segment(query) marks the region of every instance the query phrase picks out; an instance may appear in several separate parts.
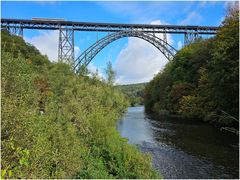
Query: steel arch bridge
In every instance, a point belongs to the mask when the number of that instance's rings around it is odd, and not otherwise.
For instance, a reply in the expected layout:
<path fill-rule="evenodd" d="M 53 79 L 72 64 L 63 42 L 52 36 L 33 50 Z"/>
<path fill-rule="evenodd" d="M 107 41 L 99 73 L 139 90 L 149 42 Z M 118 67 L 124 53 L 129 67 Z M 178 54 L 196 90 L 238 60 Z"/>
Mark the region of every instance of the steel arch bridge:
<path fill-rule="evenodd" d="M 105 47 L 114 41 L 125 37 L 136 37 L 144 40 L 148 42 L 157 48 L 168 60 L 172 60 L 177 52 L 178 51 L 165 41 L 158 37 L 153 34 L 150 34 L 139 31 L 119 31 L 121 32 L 114 33 L 107 36 L 101 39 L 95 43 L 83 52 L 75 61 L 74 69 L 78 72 L 80 67 L 80 66 L 84 65 L 87 66 L 98 53 Z"/>
<path fill-rule="evenodd" d="M 169 25 L 163 25 L 141 24 L 126 24 L 106 23 L 86 22 L 82 22 L 66 21 L 62 19 L 36 18 L 28 19 L 9 19 L 1 18 L 1 29 L 6 29 L 11 33 L 23 37 L 23 31 L 26 29 L 59 30 L 58 60 L 60 62 L 64 62 L 72 65 L 75 71 L 78 71 L 81 65 L 88 65 L 95 56 L 106 46 L 110 43 L 118 39 L 125 37 L 136 37 L 144 40 L 149 42 L 162 52 L 167 59 L 172 60 L 175 54 L 176 54 L 176 50 L 172 46 L 167 43 L 167 34 L 180 34 L 184 35 L 184 45 L 188 45 L 198 37 L 201 35 L 212 35 L 216 34 L 219 27 L 209 26 L 203 26 Z M 74 31 L 103 32 L 112 32 L 112 33 L 101 39 L 96 42 L 86 50 L 75 60 L 74 57 Z M 159 33 L 163 34 L 163 39 L 156 36 L 155 37 L 155 33 Z"/>

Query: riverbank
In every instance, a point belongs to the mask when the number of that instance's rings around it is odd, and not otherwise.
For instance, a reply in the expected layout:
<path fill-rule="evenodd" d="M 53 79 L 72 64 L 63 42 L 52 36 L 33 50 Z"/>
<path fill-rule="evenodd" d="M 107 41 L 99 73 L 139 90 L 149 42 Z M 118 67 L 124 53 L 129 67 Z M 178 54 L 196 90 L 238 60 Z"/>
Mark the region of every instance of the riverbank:
<path fill-rule="evenodd" d="M 144 104 L 147 112 L 153 114 L 166 113 L 180 115 L 185 118 L 198 119 L 213 125 L 223 130 L 238 134 L 239 128 L 239 43 L 239 13 L 238 2 L 229 7 L 225 17 L 216 35 L 211 38 L 207 39 L 202 38 L 196 39 L 191 43 L 178 51 L 173 60 L 168 62 L 165 66 L 147 85 L 145 89 L 144 100 Z"/>
<path fill-rule="evenodd" d="M 238 179 L 239 168 L 238 153 L 238 137 L 228 132 L 221 132 L 207 123 L 200 121 L 190 121 L 187 119 L 172 117 L 164 117 L 162 116 L 157 119 L 144 115 L 144 107 L 129 107 L 127 112 L 123 118 L 117 124 L 117 128 L 122 137 L 128 138 L 130 144 L 136 145 L 142 152 L 151 154 L 153 166 L 162 174 L 164 178 L 178 179 L 179 178 L 205 178 L 203 179 L 215 178 L 219 179 L 224 178 L 234 178 Z"/>
<path fill-rule="evenodd" d="M 191 116 L 184 114 L 180 113 L 174 114 L 166 110 L 160 110 L 150 113 L 144 112 L 146 113 L 148 117 L 155 119 L 159 119 L 162 117 L 179 118 L 177 119 L 183 120 L 194 121 L 198 121 L 210 124 L 221 131 L 227 131 L 236 135 L 239 136 L 239 132 L 238 125 L 239 124 L 238 120 L 231 116 L 227 114 L 219 112 L 218 113 L 214 112 L 206 118 L 204 119 L 200 118 L 196 116 Z"/>

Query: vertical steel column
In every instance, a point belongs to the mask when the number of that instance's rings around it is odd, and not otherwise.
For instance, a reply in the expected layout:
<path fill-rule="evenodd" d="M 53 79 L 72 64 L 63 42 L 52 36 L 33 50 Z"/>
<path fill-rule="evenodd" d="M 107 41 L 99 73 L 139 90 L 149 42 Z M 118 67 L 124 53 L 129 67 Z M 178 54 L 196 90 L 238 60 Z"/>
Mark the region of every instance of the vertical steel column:
<path fill-rule="evenodd" d="M 198 31 L 195 31 L 194 37 L 194 41 L 195 40 L 199 38 L 199 34 Z"/>
<path fill-rule="evenodd" d="M 74 31 L 73 29 L 65 28 L 61 28 L 60 26 L 59 31 L 59 40 L 58 57 L 58 61 L 61 62 L 69 64 L 72 66 L 74 66 Z"/>
<path fill-rule="evenodd" d="M 166 44 L 167 42 L 167 35 L 166 31 L 164 31 L 163 36 L 163 40 Z"/>
<path fill-rule="evenodd" d="M 163 43 L 164 47 L 167 45 L 167 34 L 165 29 L 164 28 L 163 39 L 164 45 Z M 168 52 L 164 49 L 166 48 L 162 48 L 162 50 L 164 54 Z"/>
<path fill-rule="evenodd" d="M 155 29 L 153 27 L 152 31 L 153 29 L 153 35 L 155 40 Z M 138 32 L 139 32 L 139 31 L 138 30 Z"/>
<path fill-rule="evenodd" d="M 187 46 L 189 43 L 188 33 L 184 33 L 184 46 Z"/>
<path fill-rule="evenodd" d="M 23 28 L 20 26 L 10 26 L 12 27 L 7 26 L 7 29 L 9 33 L 17 36 L 23 37 Z"/>
<path fill-rule="evenodd" d="M 184 35 L 184 46 L 186 46 L 195 41 L 199 36 L 198 31 L 194 31 L 196 32 L 186 32 Z"/>

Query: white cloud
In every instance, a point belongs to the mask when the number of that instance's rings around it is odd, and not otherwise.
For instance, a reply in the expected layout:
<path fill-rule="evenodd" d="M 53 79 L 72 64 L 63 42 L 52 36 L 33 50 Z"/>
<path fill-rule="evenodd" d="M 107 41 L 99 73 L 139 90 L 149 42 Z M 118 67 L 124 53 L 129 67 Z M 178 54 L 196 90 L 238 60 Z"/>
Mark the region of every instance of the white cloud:
<path fill-rule="evenodd" d="M 27 38 L 26 36 L 25 40 L 35 46 L 42 54 L 47 55 L 50 60 L 53 61 L 57 61 L 58 57 L 58 48 L 59 32 L 57 31 L 38 31 L 40 32 L 39 35 L 35 36 L 31 38 Z"/>
<path fill-rule="evenodd" d="M 181 41 L 178 41 L 177 45 L 179 50 L 180 49 L 184 46 L 183 45 Z"/>
<path fill-rule="evenodd" d="M 153 21 L 149 24 L 155 25 L 159 25 L 163 24 L 168 25 L 168 23 L 158 20 L 155 20 Z M 167 42 L 171 45 L 174 43 L 172 39 L 170 34 L 167 34 Z M 156 35 L 156 36 L 162 39 L 163 39 L 163 34 L 162 33 L 158 33 L 154 35 Z"/>
<path fill-rule="evenodd" d="M 98 77 L 101 79 L 104 79 L 104 75 L 102 71 L 104 70 L 100 68 L 99 68 L 96 66 L 95 66 L 93 62 L 90 62 L 88 66 L 87 67 L 90 73 L 90 77 L 91 76 L 94 74 L 98 73 Z"/>
<path fill-rule="evenodd" d="M 74 46 L 74 52 L 75 60 L 80 54 L 80 48 L 78 46 Z"/>
<path fill-rule="evenodd" d="M 227 8 L 234 6 L 236 3 L 238 7 L 238 4 L 237 3 L 239 2 L 235 1 L 226 1 L 224 4 L 225 9 L 229 9 Z"/>
<path fill-rule="evenodd" d="M 150 24 L 155 25 L 167 24 L 169 24 L 162 21 L 158 20 L 153 20 L 155 21 L 150 22 Z"/>
<path fill-rule="evenodd" d="M 23 39 L 28 42 L 35 46 L 42 54 L 47 55 L 50 61 L 58 62 L 58 47 L 59 35 L 59 31 L 55 30 L 56 31 L 39 31 L 39 35 L 35 36 L 34 36 L 31 38 L 26 37 Z M 75 57 L 79 55 L 80 51 L 80 48 L 77 46 L 74 47 L 75 53 Z"/>
<path fill-rule="evenodd" d="M 136 83 L 147 82 L 151 80 L 154 76 L 156 74 L 163 68 L 168 61 L 166 57 L 156 48 L 154 46 L 143 40 L 138 38 L 128 38 L 128 43 L 126 47 L 120 52 L 114 65 L 114 68 L 116 72 L 116 83 L 119 84 L 125 84 Z M 151 24 L 162 24 L 160 20 L 156 20 L 151 22 Z M 168 35 L 167 34 L 168 42 L 173 43 L 173 41 L 170 35 Z M 164 36 L 161 34 L 157 34 L 155 35 L 161 38 Z"/>
<path fill-rule="evenodd" d="M 147 82 L 153 78 L 154 74 L 158 73 L 160 69 L 164 68 L 163 67 L 167 62 L 167 60 L 161 52 L 153 46 L 143 40 L 135 38 L 129 38 L 127 47 L 121 51 L 117 59 L 114 67 L 117 74 L 116 79 L 116 83 L 119 84 L 127 84 L 134 83 Z"/>

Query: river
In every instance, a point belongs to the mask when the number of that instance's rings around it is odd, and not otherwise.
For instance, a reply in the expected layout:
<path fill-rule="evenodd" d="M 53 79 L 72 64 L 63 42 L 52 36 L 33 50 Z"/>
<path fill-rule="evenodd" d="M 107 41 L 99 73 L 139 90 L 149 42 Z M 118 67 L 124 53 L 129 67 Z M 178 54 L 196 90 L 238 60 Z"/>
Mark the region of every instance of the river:
<path fill-rule="evenodd" d="M 153 167 L 159 171 L 163 176 L 165 178 L 214 178 L 239 178 L 239 145 L 238 136 L 232 134 L 227 132 L 222 132 L 208 124 L 203 122 L 166 117 L 159 118 L 156 120 L 147 118 L 144 112 L 144 107 L 129 107 L 128 110 L 123 119 L 118 121 L 117 128 L 122 137 L 128 138 L 130 144 L 136 145 L 142 152 L 146 152 L 152 154 Z"/>

